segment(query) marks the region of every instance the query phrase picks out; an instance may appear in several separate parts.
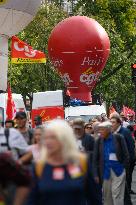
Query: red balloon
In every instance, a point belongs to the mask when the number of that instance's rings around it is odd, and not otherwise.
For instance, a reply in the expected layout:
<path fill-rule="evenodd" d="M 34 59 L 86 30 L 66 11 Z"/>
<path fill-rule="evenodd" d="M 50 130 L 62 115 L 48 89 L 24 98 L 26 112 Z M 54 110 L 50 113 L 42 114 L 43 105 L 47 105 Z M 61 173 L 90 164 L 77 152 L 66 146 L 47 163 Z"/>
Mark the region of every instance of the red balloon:
<path fill-rule="evenodd" d="M 110 49 L 110 43 L 109 38 L 106 32 L 102 26 L 98 22 L 93 19 L 83 16 L 73 16 L 62 21 L 54 28 L 51 34 L 49 39 L 48 46 L 49 56 L 54 66 L 58 72 L 61 76 L 65 84 L 70 91 L 72 97 L 80 99 L 86 101 L 90 101 L 91 97 L 91 92 L 95 86 L 102 71 L 107 61 L 109 55 Z"/>

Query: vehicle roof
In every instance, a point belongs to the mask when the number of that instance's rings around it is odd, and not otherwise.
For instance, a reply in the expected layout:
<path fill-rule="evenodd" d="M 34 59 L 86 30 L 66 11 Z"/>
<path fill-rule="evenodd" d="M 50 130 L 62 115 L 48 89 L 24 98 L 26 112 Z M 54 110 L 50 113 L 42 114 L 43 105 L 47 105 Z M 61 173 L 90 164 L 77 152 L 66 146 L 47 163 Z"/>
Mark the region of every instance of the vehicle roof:
<path fill-rule="evenodd" d="M 51 91 L 41 92 L 33 93 L 33 98 L 32 109 L 43 107 L 50 106 L 63 106 L 63 95 L 62 90 L 58 90 L 56 91 Z"/>
<path fill-rule="evenodd" d="M 65 115 L 66 117 L 71 116 L 79 116 L 83 115 L 98 116 L 102 114 L 102 113 L 106 113 L 106 110 L 104 105 L 90 105 L 88 106 L 83 106 L 69 107 L 65 109 Z"/>

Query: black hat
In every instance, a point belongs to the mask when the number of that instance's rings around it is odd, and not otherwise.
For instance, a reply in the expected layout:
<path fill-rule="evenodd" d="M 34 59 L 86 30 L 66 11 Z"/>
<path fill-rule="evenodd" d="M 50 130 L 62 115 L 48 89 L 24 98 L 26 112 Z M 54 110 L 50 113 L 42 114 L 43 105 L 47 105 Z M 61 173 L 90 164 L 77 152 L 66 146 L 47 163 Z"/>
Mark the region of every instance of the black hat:
<path fill-rule="evenodd" d="M 18 118 L 22 119 L 26 119 L 27 117 L 26 113 L 21 111 L 16 113 L 16 117 L 14 118 L 18 119 Z"/>

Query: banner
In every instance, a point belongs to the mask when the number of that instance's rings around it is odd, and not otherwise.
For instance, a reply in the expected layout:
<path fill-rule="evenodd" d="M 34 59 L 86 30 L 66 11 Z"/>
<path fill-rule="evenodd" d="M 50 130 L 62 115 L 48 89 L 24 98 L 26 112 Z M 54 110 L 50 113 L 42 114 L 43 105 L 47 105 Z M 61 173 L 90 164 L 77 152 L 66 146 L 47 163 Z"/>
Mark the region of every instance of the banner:
<path fill-rule="evenodd" d="M 123 112 L 125 116 L 126 117 L 131 114 L 135 116 L 135 111 L 132 109 L 123 105 L 122 113 Z"/>
<path fill-rule="evenodd" d="M 22 41 L 15 36 L 12 37 L 11 55 L 11 63 L 17 64 L 32 63 L 46 63 L 46 57 L 44 53 L 40 51 L 36 50 L 35 50 L 30 46 L 26 43 Z"/>
<path fill-rule="evenodd" d="M 40 116 L 42 117 L 42 121 L 43 123 L 47 121 L 54 120 L 52 119 L 59 118 L 64 119 L 64 108 L 61 106 L 56 106 L 52 107 L 45 107 L 37 109 L 33 109 L 32 112 L 32 124 L 34 128 L 34 119 L 36 116 Z"/>

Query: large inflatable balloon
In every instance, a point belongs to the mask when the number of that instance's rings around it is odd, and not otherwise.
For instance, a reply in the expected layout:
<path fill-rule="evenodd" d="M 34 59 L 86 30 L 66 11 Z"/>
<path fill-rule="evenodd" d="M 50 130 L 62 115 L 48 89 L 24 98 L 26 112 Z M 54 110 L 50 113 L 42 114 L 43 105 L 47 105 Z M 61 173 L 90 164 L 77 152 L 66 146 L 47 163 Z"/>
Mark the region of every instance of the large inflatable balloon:
<path fill-rule="evenodd" d="M 41 0 L 0 0 L 0 90 L 4 90 L 5 91 L 7 87 L 7 79 L 8 59 L 8 38 L 16 34 L 23 29 L 31 22 L 37 11 L 41 3 Z"/>
<path fill-rule="evenodd" d="M 70 91 L 72 97 L 86 101 L 91 101 L 91 92 L 93 89 L 107 61 L 109 55 L 110 49 L 110 42 L 107 34 L 103 27 L 99 23 L 93 19 L 83 16 L 75 16 L 66 19 L 59 23 L 53 30 L 51 34 L 49 39 L 48 46 L 49 56 L 53 64 L 57 71 L 61 76 L 65 84 Z"/>

